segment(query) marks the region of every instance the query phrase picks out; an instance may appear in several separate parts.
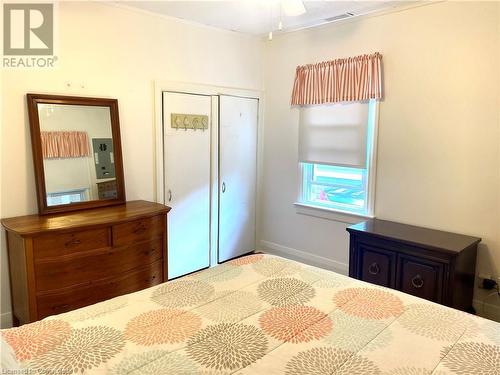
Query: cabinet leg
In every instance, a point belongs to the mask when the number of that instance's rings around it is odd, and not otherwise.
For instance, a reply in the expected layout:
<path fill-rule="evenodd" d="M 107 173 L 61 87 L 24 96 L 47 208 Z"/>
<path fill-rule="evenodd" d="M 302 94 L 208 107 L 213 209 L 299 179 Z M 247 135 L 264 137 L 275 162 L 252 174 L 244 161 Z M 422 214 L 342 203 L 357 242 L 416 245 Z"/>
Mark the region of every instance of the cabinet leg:
<path fill-rule="evenodd" d="M 13 327 L 18 327 L 20 324 L 19 320 L 13 313 L 12 321 L 13 319 Z"/>

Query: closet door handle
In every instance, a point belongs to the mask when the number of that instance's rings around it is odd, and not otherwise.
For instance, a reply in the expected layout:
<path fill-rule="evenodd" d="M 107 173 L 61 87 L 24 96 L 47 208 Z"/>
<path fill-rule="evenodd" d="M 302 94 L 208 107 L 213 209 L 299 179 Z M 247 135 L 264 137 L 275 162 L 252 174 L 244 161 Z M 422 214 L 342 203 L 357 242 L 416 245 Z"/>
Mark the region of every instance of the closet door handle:
<path fill-rule="evenodd" d="M 170 189 L 168 191 L 168 202 L 171 202 L 172 200 L 172 193 Z"/>
<path fill-rule="evenodd" d="M 222 184 L 222 193 L 225 193 L 226 189 L 226 185 L 224 181 Z"/>

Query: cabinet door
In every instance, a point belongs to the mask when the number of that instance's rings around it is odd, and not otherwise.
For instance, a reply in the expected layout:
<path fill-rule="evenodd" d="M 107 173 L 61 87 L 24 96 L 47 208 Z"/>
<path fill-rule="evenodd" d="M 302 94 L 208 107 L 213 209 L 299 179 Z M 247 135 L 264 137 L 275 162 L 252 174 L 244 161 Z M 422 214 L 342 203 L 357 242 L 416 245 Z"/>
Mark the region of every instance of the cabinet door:
<path fill-rule="evenodd" d="M 222 95 L 220 98 L 219 127 L 219 236 L 218 261 L 222 262 L 235 257 L 255 250 L 255 224 L 256 202 L 257 133 L 258 115 L 258 100 L 256 99 L 227 96 Z"/>
<path fill-rule="evenodd" d="M 397 283 L 396 288 L 406 293 L 432 301 L 442 303 L 443 269 L 443 264 L 420 258 L 414 257 L 404 254 L 400 254 L 398 259 Z"/>
<path fill-rule="evenodd" d="M 375 284 L 393 288 L 395 283 L 395 273 L 396 257 L 395 253 L 381 248 L 365 245 L 361 243 L 358 246 L 358 273 L 357 278 Z"/>
<path fill-rule="evenodd" d="M 172 279 L 201 269 L 209 266 L 210 238 L 210 156 L 211 108 L 211 96 L 165 92 L 163 98 L 164 134 L 165 204 L 172 207 L 168 217 L 168 278 Z M 171 126 L 172 114 L 205 115 L 209 117 L 207 130 L 195 129 L 176 129 Z M 180 128 L 184 125 L 182 116 L 173 117 L 175 122 L 180 117 Z"/>

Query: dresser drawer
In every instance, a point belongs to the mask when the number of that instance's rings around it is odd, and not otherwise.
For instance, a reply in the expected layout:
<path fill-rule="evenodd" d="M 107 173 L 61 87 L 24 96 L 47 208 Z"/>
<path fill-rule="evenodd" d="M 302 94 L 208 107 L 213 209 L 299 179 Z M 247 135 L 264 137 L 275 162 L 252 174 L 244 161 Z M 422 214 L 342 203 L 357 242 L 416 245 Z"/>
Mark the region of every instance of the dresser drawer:
<path fill-rule="evenodd" d="M 166 230 L 165 216 L 162 215 L 152 217 L 129 222 L 113 226 L 112 230 L 113 244 L 116 245 L 124 245 L 162 235 Z"/>
<path fill-rule="evenodd" d="M 67 233 L 45 234 L 34 238 L 33 242 L 34 258 L 39 259 L 76 253 L 83 251 L 108 247 L 111 246 L 110 239 L 110 228 L 108 227 L 91 230 L 78 231 Z"/>
<path fill-rule="evenodd" d="M 363 244 L 359 244 L 357 251 L 358 251 L 358 273 L 357 278 L 358 278 L 371 283 L 387 287 L 394 287 L 395 281 L 395 276 L 396 254 L 393 252 L 380 248 L 370 246 Z"/>
<path fill-rule="evenodd" d="M 86 306 L 121 295 L 126 294 L 153 286 L 159 284 L 162 280 L 162 261 L 158 261 L 150 265 L 114 278 L 99 281 L 85 287 L 76 287 L 66 288 L 57 292 L 41 294 L 37 296 L 38 320 L 48 316 L 69 311 Z"/>
<path fill-rule="evenodd" d="M 161 237 L 155 240 L 143 242 L 126 247 L 116 247 L 109 249 L 102 249 L 95 251 L 89 251 L 80 254 L 40 260 L 35 262 L 35 275 L 36 279 L 35 283 L 37 291 L 43 291 L 57 289 L 79 284 L 79 285 L 90 284 L 93 280 L 97 280 L 116 275 L 133 270 L 140 265 L 145 265 L 150 264 L 162 258 L 163 254 L 162 241 Z"/>
<path fill-rule="evenodd" d="M 406 293 L 432 301 L 442 303 L 442 295 L 444 267 L 442 263 L 432 261 L 403 254 L 400 254 L 398 258 L 398 275 L 396 288 Z"/>

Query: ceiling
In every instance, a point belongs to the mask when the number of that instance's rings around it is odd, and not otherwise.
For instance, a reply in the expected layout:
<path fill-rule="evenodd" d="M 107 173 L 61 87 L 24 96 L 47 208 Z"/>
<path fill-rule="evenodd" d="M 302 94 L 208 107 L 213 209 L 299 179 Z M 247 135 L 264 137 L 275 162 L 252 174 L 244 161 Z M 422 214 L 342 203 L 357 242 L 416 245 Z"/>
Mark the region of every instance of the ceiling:
<path fill-rule="evenodd" d="M 303 0 L 307 12 L 301 15 L 293 17 L 285 17 L 280 0 L 251 0 L 213 1 L 200 1 L 120 1 L 121 4 L 168 16 L 182 19 L 223 29 L 257 35 L 266 35 L 271 29 L 276 32 L 282 12 L 283 32 L 290 31 L 302 28 L 315 26 L 335 21 L 337 17 L 341 18 L 352 17 L 403 6 L 415 1 L 333 1 L 329 0 L 317 1 Z"/>

